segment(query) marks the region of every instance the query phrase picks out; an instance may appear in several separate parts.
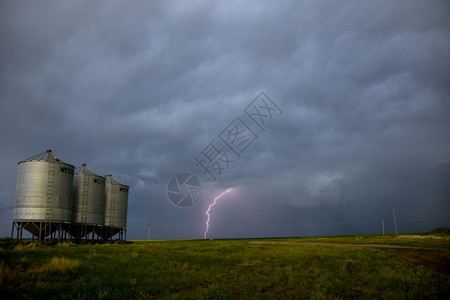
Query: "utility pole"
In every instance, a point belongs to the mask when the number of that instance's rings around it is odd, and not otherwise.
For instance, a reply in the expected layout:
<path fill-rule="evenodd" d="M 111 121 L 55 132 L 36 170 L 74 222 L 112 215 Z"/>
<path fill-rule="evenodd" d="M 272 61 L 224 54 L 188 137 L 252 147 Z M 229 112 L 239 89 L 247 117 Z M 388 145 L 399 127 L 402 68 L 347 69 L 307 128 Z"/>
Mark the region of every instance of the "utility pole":
<path fill-rule="evenodd" d="M 382 218 L 382 227 L 383 237 L 385 237 L 385 233 L 384 222 L 384 218 Z"/>
<path fill-rule="evenodd" d="M 398 236 L 398 233 L 396 220 L 395 209 L 393 205 L 392 207 L 393 211 L 394 223 L 395 228 L 396 236 Z"/>
<path fill-rule="evenodd" d="M 148 224 L 148 242 L 150 239 L 150 224 Z"/>

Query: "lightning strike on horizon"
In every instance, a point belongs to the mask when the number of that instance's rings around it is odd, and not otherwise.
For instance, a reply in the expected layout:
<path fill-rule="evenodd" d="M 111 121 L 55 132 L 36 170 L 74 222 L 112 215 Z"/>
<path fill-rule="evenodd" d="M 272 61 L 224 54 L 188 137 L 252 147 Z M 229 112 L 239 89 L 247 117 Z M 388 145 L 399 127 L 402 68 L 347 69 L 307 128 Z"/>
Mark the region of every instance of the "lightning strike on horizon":
<path fill-rule="evenodd" d="M 209 205 L 209 206 L 206 212 L 207 217 L 206 226 L 206 230 L 204 234 L 204 239 L 206 239 L 206 236 L 209 229 L 210 216 L 209 212 L 210 212 L 211 207 L 215 205 L 218 199 L 219 199 L 226 193 L 230 192 L 231 189 L 227 189 L 214 199 L 213 203 Z"/>

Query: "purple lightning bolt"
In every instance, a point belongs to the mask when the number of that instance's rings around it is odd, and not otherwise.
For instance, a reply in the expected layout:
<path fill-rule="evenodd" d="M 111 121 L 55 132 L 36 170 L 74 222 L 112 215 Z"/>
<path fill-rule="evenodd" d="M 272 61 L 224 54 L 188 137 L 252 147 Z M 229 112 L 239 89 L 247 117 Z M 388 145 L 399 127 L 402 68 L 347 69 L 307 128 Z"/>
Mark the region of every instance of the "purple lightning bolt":
<path fill-rule="evenodd" d="M 226 193 L 230 192 L 230 189 L 227 189 L 214 199 L 213 203 L 209 205 L 209 206 L 206 212 L 207 217 L 206 226 L 206 230 L 204 234 L 204 239 L 206 239 L 206 236 L 209 229 L 210 214 L 209 214 L 211 207 L 215 205 L 218 199 L 219 199 Z"/>

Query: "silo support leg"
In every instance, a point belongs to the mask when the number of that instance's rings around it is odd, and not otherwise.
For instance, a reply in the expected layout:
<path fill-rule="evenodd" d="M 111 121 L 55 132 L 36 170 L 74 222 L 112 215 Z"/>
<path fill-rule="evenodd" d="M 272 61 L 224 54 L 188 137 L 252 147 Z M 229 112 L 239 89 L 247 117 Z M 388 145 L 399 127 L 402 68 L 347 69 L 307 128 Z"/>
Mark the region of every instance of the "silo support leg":
<path fill-rule="evenodd" d="M 15 222 L 12 223 L 11 234 L 11 239 L 13 239 L 15 224 Z"/>
<path fill-rule="evenodd" d="M 39 242 L 43 241 L 42 240 L 42 221 L 39 225 Z"/>
<path fill-rule="evenodd" d="M 17 224 L 17 225 L 16 240 L 19 241 L 19 237 L 20 225 L 19 226 L 20 223 Z"/>

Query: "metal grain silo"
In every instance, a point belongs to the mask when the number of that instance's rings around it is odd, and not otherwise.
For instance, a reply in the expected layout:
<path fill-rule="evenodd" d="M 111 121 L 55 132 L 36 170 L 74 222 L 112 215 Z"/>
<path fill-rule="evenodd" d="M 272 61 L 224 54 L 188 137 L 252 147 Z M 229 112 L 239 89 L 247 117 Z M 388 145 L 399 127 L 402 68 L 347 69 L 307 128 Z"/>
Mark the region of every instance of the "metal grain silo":
<path fill-rule="evenodd" d="M 103 238 L 108 239 L 117 233 L 121 233 L 123 229 L 126 229 L 127 219 L 128 195 L 129 187 L 118 180 L 111 175 L 106 175 L 105 193 L 106 195 L 105 214 L 104 221 L 105 229 L 103 232 Z"/>
<path fill-rule="evenodd" d="M 105 184 L 106 201 L 104 225 L 114 227 L 126 227 L 127 219 L 128 195 L 129 187 L 118 180 L 111 175 L 106 175 L 106 186 Z"/>
<path fill-rule="evenodd" d="M 15 223 L 35 235 L 44 238 L 59 228 L 54 224 L 60 224 L 71 221 L 72 213 L 72 206 L 74 170 L 74 166 L 64 161 L 52 153 L 50 149 L 39 154 L 22 161 L 18 163 L 18 173 L 13 215 L 13 228 Z"/>
<path fill-rule="evenodd" d="M 72 223 L 70 233 L 78 239 L 89 234 L 90 232 L 94 232 L 95 226 L 99 225 L 103 227 L 105 210 L 105 177 L 98 175 L 84 164 L 75 169 L 73 189 Z"/>
<path fill-rule="evenodd" d="M 106 180 L 105 177 L 98 175 L 84 164 L 76 169 L 75 170 L 73 194 L 72 223 L 99 225 L 103 225 L 105 210 L 105 184 Z"/>

